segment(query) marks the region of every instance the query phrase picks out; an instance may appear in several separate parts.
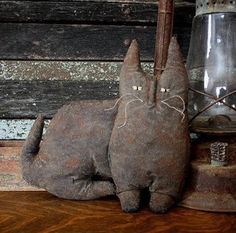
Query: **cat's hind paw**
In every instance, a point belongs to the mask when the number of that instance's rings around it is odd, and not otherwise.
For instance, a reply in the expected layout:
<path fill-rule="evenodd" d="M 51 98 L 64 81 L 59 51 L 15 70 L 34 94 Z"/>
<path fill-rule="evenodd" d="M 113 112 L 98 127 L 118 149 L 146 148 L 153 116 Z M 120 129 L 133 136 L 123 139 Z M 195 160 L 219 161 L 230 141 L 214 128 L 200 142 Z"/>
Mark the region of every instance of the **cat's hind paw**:
<path fill-rule="evenodd" d="M 157 193 L 151 193 L 150 202 L 149 201 L 149 206 L 152 211 L 156 213 L 166 213 L 175 203 L 174 199 L 170 196 L 165 194 Z"/>

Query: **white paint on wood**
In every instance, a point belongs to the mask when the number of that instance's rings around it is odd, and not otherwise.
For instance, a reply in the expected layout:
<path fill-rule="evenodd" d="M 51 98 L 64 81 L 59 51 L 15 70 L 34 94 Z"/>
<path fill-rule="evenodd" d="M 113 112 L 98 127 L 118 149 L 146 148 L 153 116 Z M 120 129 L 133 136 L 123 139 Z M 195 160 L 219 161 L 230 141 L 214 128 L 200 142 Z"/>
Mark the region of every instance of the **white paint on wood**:
<path fill-rule="evenodd" d="M 33 124 L 34 120 L 22 119 L 24 120 L 17 120 L 11 119 L 9 120 L 0 120 L 0 140 L 13 140 L 11 139 L 18 140 L 22 140 L 26 138 Z M 45 129 L 46 129 L 49 123 L 49 120 L 46 120 L 45 123 Z"/>

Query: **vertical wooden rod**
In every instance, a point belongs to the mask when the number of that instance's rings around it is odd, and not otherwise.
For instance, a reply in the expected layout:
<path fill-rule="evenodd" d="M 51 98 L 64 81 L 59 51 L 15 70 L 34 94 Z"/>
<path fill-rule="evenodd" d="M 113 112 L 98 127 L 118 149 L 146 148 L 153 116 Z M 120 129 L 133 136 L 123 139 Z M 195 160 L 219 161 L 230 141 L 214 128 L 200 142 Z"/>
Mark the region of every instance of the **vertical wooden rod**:
<path fill-rule="evenodd" d="M 154 65 L 154 75 L 157 81 L 159 80 L 160 76 L 164 69 L 166 64 L 168 53 L 168 49 L 170 41 L 172 36 L 173 28 L 174 7 L 174 0 L 159 0 L 158 15 L 157 25 L 156 42 L 155 52 Z"/>

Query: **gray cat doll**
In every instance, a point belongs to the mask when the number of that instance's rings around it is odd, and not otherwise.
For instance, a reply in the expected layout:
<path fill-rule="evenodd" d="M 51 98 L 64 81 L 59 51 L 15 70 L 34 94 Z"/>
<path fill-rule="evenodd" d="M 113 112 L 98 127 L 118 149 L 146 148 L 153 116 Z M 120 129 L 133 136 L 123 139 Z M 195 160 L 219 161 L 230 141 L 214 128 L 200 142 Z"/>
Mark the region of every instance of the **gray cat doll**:
<path fill-rule="evenodd" d="M 170 45 L 167 66 L 158 83 L 155 104 L 149 104 L 149 94 L 155 82 L 141 70 L 138 45 L 136 41 L 132 42 L 125 58 L 120 77 L 120 98 L 116 100 L 92 101 L 79 101 L 63 106 L 53 118 L 41 143 L 44 120 L 42 116 L 38 117 L 31 130 L 22 150 L 22 167 L 24 179 L 31 184 L 45 189 L 49 192 L 61 198 L 80 200 L 87 200 L 96 199 L 104 196 L 117 194 L 121 202 L 122 209 L 127 212 L 135 211 L 139 208 L 140 196 L 140 191 L 148 186 L 151 194 L 150 205 L 151 209 L 156 212 L 165 212 L 179 199 L 186 174 L 186 168 L 188 163 L 189 139 L 186 108 L 187 101 L 188 83 L 187 75 L 177 41 L 173 38 Z"/>

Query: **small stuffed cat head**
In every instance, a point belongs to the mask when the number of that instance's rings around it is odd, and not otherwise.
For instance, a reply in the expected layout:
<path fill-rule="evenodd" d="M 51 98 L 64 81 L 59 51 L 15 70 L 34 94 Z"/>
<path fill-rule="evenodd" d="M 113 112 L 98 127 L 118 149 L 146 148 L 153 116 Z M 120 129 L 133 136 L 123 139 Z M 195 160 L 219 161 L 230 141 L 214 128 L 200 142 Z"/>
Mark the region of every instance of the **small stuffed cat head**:
<path fill-rule="evenodd" d="M 131 44 L 125 57 L 120 76 L 120 86 L 119 84 L 120 92 L 120 96 L 127 95 L 133 95 L 145 101 L 146 101 L 148 97 L 149 79 L 145 73 L 143 71 L 141 67 L 140 60 L 140 53 L 138 44 L 136 40 L 133 40 Z"/>
<path fill-rule="evenodd" d="M 165 69 L 160 78 L 157 85 L 157 92 L 156 94 L 157 104 L 161 104 L 161 101 L 165 101 L 176 108 L 179 109 L 183 108 L 183 102 L 186 104 L 188 100 L 188 77 L 186 69 L 184 64 L 182 55 L 177 41 L 175 37 L 173 37 L 170 43 L 168 53 L 168 57 Z"/>

